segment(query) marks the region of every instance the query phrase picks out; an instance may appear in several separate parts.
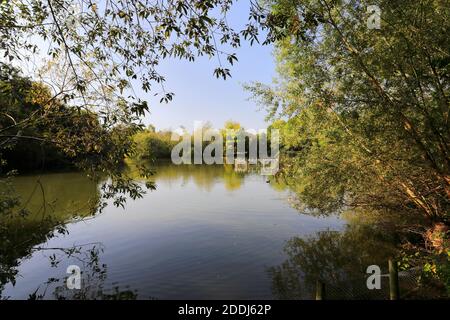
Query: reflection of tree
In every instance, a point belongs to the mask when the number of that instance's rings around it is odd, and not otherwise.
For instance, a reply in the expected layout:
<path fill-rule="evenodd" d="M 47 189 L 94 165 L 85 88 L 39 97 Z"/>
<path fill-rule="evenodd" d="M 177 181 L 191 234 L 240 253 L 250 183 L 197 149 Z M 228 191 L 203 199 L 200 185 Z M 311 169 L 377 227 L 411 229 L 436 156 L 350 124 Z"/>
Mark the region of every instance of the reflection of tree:
<path fill-rule="evenodd" d="M 244 173 L 238 173 L 234 170 L 234 166 L 232 165 L 224 165 L 223 168 L 224 168 L 223 177 L 225 188 L 229 191 L 237 190 L 238 189 L 242 186 Z"/>
<path fill-rule="evenodd" d="M 100 194 L 96 182 L 87 178 L 79 173 L 63 173 L 59 174 L 50 174 L 40 177 L 31 176 L 18 177 L 13 180 L 14 186 L 14 193 L 20 195 L 20 201 L 7 211 L 3 211 L 0 217 L 0 294 L 6 282 L 14 284 L 20 260 L 29 257 L 32 253 L 42 249 L 38 245 L 45 242 L 59 234 L 68 232 L 65 227 L 67 222 L 77 219 L 84 219 L 92 215 L 97 211 L 100 200 Z"/>
<path fill-rule="evenodd" d="M 95 247 L 92 249 L 87 251 L 85 255 L 85 259 L 81 261 L 83 265 L 81 290 L 72 290 L 68 289 L 66 284 L 67 278 L 62 279 L 58 279 L 61 284 L 54 289 L 53 294 L 56 299 L 61 300 L 91 300 L 95 299 L 108 300 L 135 300 L 137 297 L 137 292 L 128 288 L 121 288 L 116 284 L 112 290 L 105 289 L 105 282 L 107 278 L 107 264 L 100 264 L 100 258 L 99 254 L 103 251 Z"/>
<path fill-rule="evenodd" d="M 330 298 L 367 298 L 368 291 L 365 278 L 367 266 L 375 264 L 384 269 L 388 256 L 394 251 L 390 239 L 386 239 L 381 230 L 377 230 L 364 225 L 349 225 L 343 233 L 335 231 L 326 231 L 317 233 L 314 237 L 306 238 L 295 237 L 289 240 L 285 248 L 288 259 L 280 265 L 269 270 L 273 283 L 273 292 L 276 297 L 282 299 L 311 299 L 315 291 L 316 281 L 321 280 L 326 284 L 328 291 L 335 290 Z"/>
<path fill-rule="evenodd" d="M 161 162 L 153 166 L 151 162 L 145 162 L 139 163 L 135 162 L 128 162 L 127 173 L 128 176 L 138 180 L 142 179 L 138 173 L 137 166 L 144 166 L 154 171 L 152 176 L 149 177 L 149 180 L 154 181 L 158 184 L 158 182 L 167 182 L 171 183 L 180 181 L 184 184 L 191 181 L 200 189 L 207 191 L 210 191 L 212 188 L 218 181 L 223 180 L 225 186 L 227 190 L 235 190 L 240 188 L 243 182 L 244 177 L 243 174 L 235 173 L 233 165 L 181 165 L 175 166 L 170 163 Z"/>
<path fill-rule="evenodd" d="M 53 267 L 55 267 L 62 261 L 73 261 L 80 266 L 81 272 L 81 289 L 68 289 L 67 282 L 68 277 L 56 278 L 50 278 L 29 295 L 28 299 L 35 300 L 48 299 L 50 295 L 59 300 L 91 300 L 95 299 L 108 300 L 133 300 L 137 298 L 137 292 L 128 288 L 122 288 L 117 284 L 111 289 L 105 289 L 105 284 L 107 277 L 107 265 L 101 262 L 101 255 L 104 247 L 100 244 L 88 244 L 69 248 L 45 248 L 51 252 L 49 258 Z"/>

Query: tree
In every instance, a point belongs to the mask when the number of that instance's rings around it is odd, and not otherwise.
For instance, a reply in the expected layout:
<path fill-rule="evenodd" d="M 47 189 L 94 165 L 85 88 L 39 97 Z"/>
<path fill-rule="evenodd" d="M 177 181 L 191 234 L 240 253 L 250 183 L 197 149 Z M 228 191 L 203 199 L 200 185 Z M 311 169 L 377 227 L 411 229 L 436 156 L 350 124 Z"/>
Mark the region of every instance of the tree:
<path fill-rule="evenodd" d="M 75 165 L 82 169 L 88 169 L 94 171 L 101 167 L 116 165 L 131 148 L 131 143 L 127 141 L 136 128 L 132 126 L 108 128 L 100 123 L 95 113 L 68 107 L 60 100 L 52 97 L 49 87 L 43 83 L 33 81 L 20 75 L 17 69 L 11 68 L 5 65 L 0 65 L 0 85 L 1 107 L 5 116 L 0 123 L 0 133 L 1 151 L 7 168 L 20 169 L 34 169 L 44 167 L 48 169 L 54 166 Z"/>
<path fill-rule="evenodd" d="M 449 131 L 450 45 L 446 36 L 450 31 L 450 8 L 442 1 L 413 2 L 381 1 L 297 1 L 275 0 L 268 3 L 269 16 L 262 22 L 274 30 L 279 77 L 273 86 L 256 83 L 248 87 L 260 103 L 268 107 L 269 117 L 276 121 L 273 126 L 280 126 L 286 134 L 283 139 L 285 150 L 294 151 L 294 156 L 285 157 L 279 177 L 289 184 L 298 197 L 294 205 L 319 209 L 319 213 L 333 212 L 345 209 L 359 210 L 360 214 L 371 211 L 378 212 L 377 224 L 394 225 L 403 233 L 401 244 L 425 254 L 426 259 L 435 254 L 442 256 L 440 269 L 448 270 L 448 246 L 432 249 L 430 235 L 441 229 L 439 243 L 448 243 L 450 179 Z M 368 5 L 377 5 L 381 12 L 381 29 L 367 28 Z M 448 282 L 448 273 L 443 272 L 442 280 Z M 422 239 L 414 238 L 417 233 L 422 235 Z"/>
<path fill-rule="evenodd" d="M 166 159 L 170 159 L 171 153 L 172 148 L 176 145 L 176 141 L 171 140 L 172 133 L 168 131 L 162 131 L 156 132 L 152 128 L 138 132 L 133 136 L 133 140 L 136 146 L 132 157 L 137 160 L 151 160 Z"/>
<path fill-rule="evenodd" d="M 158 71 L 157 67 L 162 58 L 172 57 L 193 61 L 199 56 L 217 57 L 218 66 L 214 71 L 215 77 L 225 79 L 231 75 L 227 65 L 231 65 L 238 59 L 233 52 L 226 52 L 239 46 L 242 38 L 255 41 L 258 31 L 250 22 L 242 32 L 236 31 L 227 24 L 226 16 L 232 4 L 232 0 L 183 1 L 179 0 L 156 1 L 150 0 L 114 0 L 110 1 L 88 0 L 75 1 L 71 0 L 17 1 L 0 0 L 0 55 L 12 63 L 24 64 L 41 49 L 43 43 L 51 60 L 50 69 L 58 83 L 51 85 L 51 98 L 41 104 L 41 108 L 48 108 L 47 104 L 61 102 L 87 117 L 96 118 L 109 133 L 115 133 L 114 138 L 119 146 L 121 139 L 130 136 L 123 131 L 134 130 L 140 126 L 140 119 L 149 110 L 147 102 L 135 97 L 131 81 L 138 80 L 144 90 L 160 96 L 160 102 L 169 102 L 173 97 L 173 92 L 167 92 L 163 84 L 165 79 Z M 124 149 L 113 150 L 108 156 L 100 158 L 102 165 L 90 166 L 89 154 L 81 152 L 72 145 L 65 150 L 72 153 L 73 157 L 80 156 L 80 164 L 85 159 L 83 166 L 102 171 L 114 176 L 115 186 L 106 187 L 108 196 L 112 190 L 121 190 L 132 183 L 122 177 L 117 165 L 128 152 L 128 143 Z M 12 124 L 18 133 L 31 118 Z M 90 143 L 81 136 L 77 143 Z M 16 139 L 31 139 L 17 134 Z M 32 114 L 33 122 L 38 114 Z M 90 148 L 86 144 L 82 149 Z"/>
<path fill-rule="evenodd" d="M 449 170 L 449 129 L 448 125 L 449 93 L 450 47 L 444 36 L 449 30 L 450 9 L 440 1 L 433 1 L 427 5 L 407 4 L 388 1 L 376 1 L 382 12 L 382 26 L 380 30 L 369 30 L 366 25 L 366 7 L 373 2 L 359 1 L 272 1 L 272 25 L 284 38 L 278 41 L 276 46 L 280 76 L 277 88 L 271 88 L 256 83 L 251 89 L 264 105 L 268 105 L 273 116 L 278 109 L 291 125 L 298 120 L 296 126 L 305 139 L 299 143 L 308 159 L 301 164 L 315 166 L 301 169 L 314 180 L 313 175 L 317 174 L 315 189 L 326 186 L 340 189 L 333 192 L 326 187 L 320 194 L 328 194 L 343 205 L 348 195 L 361 195 L 362 190 L 356 190 L 352 185 L 367 184 L 366 197 L 353 203 L 379 205 L 385 189 L 397 203 L 386 206 L 402 207 L 409 212 L 416 211 L 434 221 L 447 219 L 450 189 Z"/>
<path fill-rule="evenodd" d="M 235 48 L 240 45 L 241 36 L 253 38 L 255 31 L 240 33 L 233 30 L 226 22 L 226 16 L 232 4 L 231 0 L 184 1 L 176 0 L 161 1 L 143 0 L 121 0 L 105 1 L 91 0 L 73 1 L 69 0 L 25 1 L 12 1 L 1 0 L 0 5 L 0 27 L 1 53 L 11 61 L 24 60 L 28 52 L 34 53 L 40 49 L 35 37 L 49 44 L 48 54 L 54 58 L 65 58 L 67 63 L 60 67 L 73 71 L 75 85 L 72 94 L 76 93 L 82 98 L 96 85 L 106 90 L 112 83 L 122 91 L 128 87 L 132 79 L 139 79 L 145 92 L 151 90 L 161 96 L 161 101 L 170 101 L 174 93 L 166 92 L 163 85 L 164 77 L 158 73 L 157 66 L 162 58 L 172 57 L 194 61 L 198 56 L 207 55 L 211 57 L 218 55 L 218 66 L 214 71 L 215 76 L 225 78 L 230 75 L 230 71 L 222 63 L 220 55 L 231 65 L 237 60 L 235 53 L 226 53 L 222 47 Z M 87 79 L 80 69 L 81 64 L 93 74 L 93 79 Z M 105 72 L 103 65 L 107 61 L 111 67 Z M 134 112 L 141 113 L 146 108 L 138 108 Z M 34 39 L 28 40 L 28 35 L 33 35 Z M 69 93 L 61 93 L 67 98 Z M 218 15 L 212 12 L 218 9 Z M 155 84 L 161 87 L 154 89 Z"/>

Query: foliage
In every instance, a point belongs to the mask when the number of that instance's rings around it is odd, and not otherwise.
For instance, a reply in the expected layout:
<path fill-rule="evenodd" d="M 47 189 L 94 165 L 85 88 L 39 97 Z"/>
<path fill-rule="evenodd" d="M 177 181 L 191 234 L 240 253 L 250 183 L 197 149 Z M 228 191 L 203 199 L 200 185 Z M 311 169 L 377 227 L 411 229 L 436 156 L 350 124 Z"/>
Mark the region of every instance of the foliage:
<path fill-rule="evenodd" d="M 242 38 L 255 41 L 259 31 L 250 21 L 243 30 L 235 31 L 227 22 L 227 16 L 233 1 L 227 0 L 182 1 L 178 0 L 154 1 L 119 0 L 107 1 L 89 0 L 73 1 L 69 0 L 57 1 L 9 1 L 4 0 L 0 3 L 1 37 L 3 55 L 11 61 L 23 58 L 24 50 L 33 53 L 40 49 L 33 40 L 28 39 L 27 35 L 32 35 L 50 43 L 48 54 L 53 57 L 64 56 L 69 60 L 67 68 L 75 69 L 78 63 L 85 65 L 94 73 L 101 72 L 101 64 L 108 61 L 113 63 L 107 78 L 95 77 L 95 82 L 100 82 L 105 86 L 115 82 L 121 90 L 125 89 L 132 79 L 139 79 L 145 91 L 152 89 L 152 85 L 159 84 L 162 92 L 157 92 L 161 97 L 161 101 L 171 101 L 174 93 L 166 92 L 161 84 L 166 79 L 158 72 L 157 67 L 161 59 L 172 57 L 193 61 L 199 56 L 217 56 L 219 65 L 213 72 L 217 78 L 226 78 L 230 76 L 230 70 L 222 62 L 221 56 L 231 66 L 237 59 L 236 54 L 227 50 L 232 50 L 239 46 Z M 77 91 L 84 92 L 92 85 L 80 72 L 75 72 Z"/>
<path fill-rule="evenodd" d="M 447 36 L 450 32 L 450 9 L 444 1 L 415 2 L 354 0 L 350 1 L 297 1 L 275 0 L 268 3 L 271 16 L 264 21 L 277 35 L 276 49 L 279 77 L 273 86 L 256 83 L 247 87 L 259 102 L 268 107 L 269 118 L 274 120 L 272 126 L 281 128 L 283 134 L 283 149 L 291 153 L 283 163 L 279 177 L 292 186 L 298 197 L 295 204 L 317 208 L 321 213 L 345 209 L 361 209 L 366 212 L 374 210 L 380 213 L 377 223 L 386 225 L 394 224 L 411 237 L 416 234 L 422 235 L 422 239 L 415 239 L 414 251 L 425 245 L 427 233 L 439 224 L 449 226 L 450 165 L 449 146 L 450 44 Z M 367 28 L 368 5 L 378 5 L 381 10 L 381 29 Z M 433 255 L 437 248 L 431 248 L 424 256 Z M 402 221 L 391 218 L 399 215 L 403 217 Z M 444 269 L 448 262 L 440 260 Z"/>
<path fill-rule="evenodd" d="M 406 213 L 423 215 L 432 221 L 447 220 L 449 184 L 448 125 L 449 95 L 449 44 L 445 36 L 450 28 L 448 7 L 438 0 L 426 6 L 385 1 L 377 1 L 383 14 L 382 29 L 374 31 L 366 28 L 365 1 L 337 2 L 317 1 L 274 1 L 272 9 L 275 14 L 284 17 L 284 29 L 295 28 L 286 37 L 277 42 L 277 54 L 280 78 L 274 88 L 259 84 L 249 86 L 259 101 L 269 107 L 272 118 L 287 118 L 284 123 L 278 123 L 288 135 L 295 132 L 298 136 L 293 141 L 285 137 L 285 148 L 299 150 L 300 154 L 289 168 L 308 181 L 303 189 L 306 200 L 316 205 L 313 200 L 324 196 L 324 207 L 332 210 L 345 205 L 382 207 L 389 210 L 401 210 Z"/>
<path fill-rule="evenodd" d="M 280 299 L 312 299 L 316 289 L 316 283 L 318 279 L 326 284 L 327 299 L 386 299 L 386 290 L 368 291 L 366 284 L 366 272 L 367 266 L 375 264 L 382 268 L 382 272 L 386 272 L 387 257 L 395 250 L 391 239 L 387 240 L 383 237 L 383 231 L 366 225 L 358 225 L 352 224 L 341 232 L 329 230 L 319 232 L 307 238 L 294 237 L 287 241 L 284 250 L 288 258 L 281 265 L 270 268 L 269 272 L 272 278 L 272 289 L 275 296 Z"/>
<path fill-rule="evenodd" d="M 170 159 L 171 153 L 172 148 L 176 145 L 177 141 L 171 141 L 172 132 L 166 131 L 155 132 L 155 130 L 149 129 L 138 132 L 134 135 L 133 139 L 136 145 L 136 148 L 133 157 L 140 160 Z"/>
<path fill-rule="evenodd" d="M 0 183 L 0 201 L 3 205 L 0 218 L 0 295 L 5 284 L 9 282 L 15 284 L 18 268 L 24 259 L 37 251 L 42 251 L 39 245 L 53 238 L 67 233 L 66 223 L 84 219 L 96 213 L 101 203 L 101 197 L 97 185 L 99 181 L 93 181 L 78 171 L 70 173 L 58 173 L 46 175 L 42 177 L 29 175 L 25 177 L 15 177 L 11 180 L 3 179 Z M 14 200 L 14 203 L 6 202 L 9 200 Z M 68 178 L 72 182 L 68 185 Z"/>
<path fill-rule="evenodd" d="M 49 45 L 48 55 L 54 59 L 53 70 L 58 67 L 58 85 L 51 88 L 19 76 L 15 70 L 1 64 L 1 80 L 0 152 L 11 163 L 24 159 L 26 163 L 38 163 L 38 159 L 29 159 L 40 153 L 51 155 L 47 160 L 58 162 L 64 159 L 93 174 L 98 171 L 109 173 L 112 183 L 103 187 L 106 197 L 114 197 L 117 192 L 127 192 L 134 199 L 143 191 L 136 184 L 120 174 L 122 157 L 131 155 L 133 146 L 129 138 L 137 132 L 139 120 L 148 110 L 147 103 L 129 94 L 133 78 L 140 80 L 143 90 L 159 94 L 161 103 L 171 101 L 174 95 L 163 88 L 164 77 L 156 70 L 161 59 L 172 57 L 194 61 L 198 55 L 217 56 L 219 65 L 213 72 L 216 77 L 227 79 L 231 71 L 221 63 L 221 56 L 231 65 L 238 59 L 231 50 L 239 46 L 242 38 L 257 42 L 260 29 L 268 32 L 264 43 L 275 42 L 280 77 L 272 87 L 257 83 L 249 87 L 260 102 L 267 106 L 273 128 L 282 129 L 284 150 L 291 153 L 284 161 L 278 178 L 292 186 L 301 204 L 327 212 L 351 208 L 379 212 L 380 223 L 385 223 L 394 215 L 403 215 L 402 230 L 421 234 L 424 238 L 418 244 L 422 247 L 438 224 L 449 225 L 450 166 L 449 135 L 450 41 L 450 7 L 442 0 L 408 2 L 387 0 L 271 0 L 252 5 L 247 26 L 239 32 L 229 26 L 225 19 L 233 0 L 182 1 L 178 0 L 155 1 L 115 0 L 110 1 L 80 0 L 14 1 L 0 0 L 0 55 L 9 60 L 23 62 L 41 48 L 33 42 L 37 37 Z M 139 158 L 167 155 L 169 142 L 150 130 L 135 136 Z M 382 14 L 381 29 L 367 29 L 368 5 L 379 5 Z M 125 198 L 120 195 L 114 203 L 121 205 Z M 28 149 L 22 141 L 36 141 Z M 433 246 L 428 254 L 435 254 L 438 249 Z"/>
<path fill-rule="evenodd" d="M 5 116 L 0 119 L 0 135 L 2 159 L 7 168 L 22 169 L 33 169 L 44 168 L 49 169 L 56 166 L 62 166 L 75 165 L 81 168 L 94 170 L 111 162 L 116 166 L 131 147 L 131 143 L 126 140 L 135 129 L 131 126 L 127 127 L 119 126 L 109 129 L 101 125 L 95 113 L 67 106 L 59 99 L 52 97 L 48 86 L 21 76 L 17 70 L 5 65 L 0 65 L 0 85 L 1 107 Z"/>
<path fill-rule="evenodd" d="M 171 139 L 180 135 L 169 130 L 157 131 L 151 125 L 148 129 L 140 131 L 134 135 L 133 140 L 135 144 L 135 149 L 132 157 L 137 160 L 141 160 L 170 159 L 172 149 L 180 141 Z M 230 120 L 224 123 L 224 128 L 220 129 L 217 133 L 221 135 L 222 137 L 224 148 L 226 148 L 227 142 L 227 130 L 235 130 L 234 135 L 231 135 L 229 143 L 235 144 L 238 140 L 238 137 L 240 130 L 244 130 L 238 122 Z M 206 133 L 210 130 L 215 131 L 213 128 L 211 123 L 207 122 L 196 128 L 190 136 L 191 142 L 191 154 L 194 155 L 194 141 L 195 137 L 202 139 L 202 152 L 210 142 L 206 138 Z M 246 137 L 246 142 L 248 146 L 248 137 Z M 236 147 L 234 147 L 236 153 Z"/>

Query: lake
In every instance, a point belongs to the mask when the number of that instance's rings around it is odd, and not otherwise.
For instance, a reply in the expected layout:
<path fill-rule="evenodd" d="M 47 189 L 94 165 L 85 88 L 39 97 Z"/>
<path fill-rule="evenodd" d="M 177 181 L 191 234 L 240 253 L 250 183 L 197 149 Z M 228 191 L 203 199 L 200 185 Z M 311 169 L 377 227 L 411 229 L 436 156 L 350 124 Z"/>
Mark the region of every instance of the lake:
<path fill-rule="evenodd" d="M 156 183 L 156 191 L 149 191 L 140 199 L 128 200 L 124 208 L 110 204 L 99 212 L 95 205 L 101 194 L 101 181 L 93 181 L 76 172 L 21 176 L 16 178 L 14 184 L 31 212 L 26 218 L 16 218 L 8 222 L 15 229 L 6 235 L 12 244 L 2 256 L 3 270 L 8 269 L 14 275 L 3 279 L 4 286 L 0 296 L 15 299 L 27 298 L 32 294 L 49 299 L 56 298 L 98 298 L 113 297 L 147 299 L 242 299 L 313 298 L 313 273 L 322 270 L 332 273 L 330 279 L 350 272 L 347 263 L 354 257 L 361 264 L 354 268 L 363 273 L 366 266 L 360 259 L 368 253 L 379 250 L 368 241 L 361 249 L 360 240 L 367 237 L 351 231 L 347 222 L 336 215 L 317 217 L 297 211 L 289 203 L 290 191 L 256 172 L 238 173 L 231 166 L 181 165 L 162 163 L 153 166 L 156 173 L 150 179 Z M 78 265 L 83 273 L 82 290 L 68 290 L 65 285 L 66 270 L 69 265 Z M 66 249 L 80 246 L 76 253 Z M 308 273 L 308 263 L 316 271 Z M 137 180 L 142 186 L 145 181 Z"/>

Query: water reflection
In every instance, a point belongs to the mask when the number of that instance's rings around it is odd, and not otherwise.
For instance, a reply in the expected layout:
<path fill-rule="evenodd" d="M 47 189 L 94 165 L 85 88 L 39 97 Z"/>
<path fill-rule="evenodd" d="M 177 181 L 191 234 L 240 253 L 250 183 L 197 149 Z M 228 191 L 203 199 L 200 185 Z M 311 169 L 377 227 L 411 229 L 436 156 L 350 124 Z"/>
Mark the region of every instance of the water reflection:
<path fill-rule="evenodd" d="M 73 219 L 87 217 L 94 214 L 97 210 L 100 196 L 96 181 L 91 180 L 79 173 L 56 173 L 37 176 L 18 177 L 14 179 L 14 189 L 20 197 L 20 205 L 7 215 L 0 215 L 0 294 L 5 284 L 9 282 L 14 283 L 17 272 L 17 268 L 20 264 L 20 260 L 29 256 L 35 251 L 40 250 L 36 246 L 47 241 L 60 233 L 66 232 L 64 228 L 66 222 Z"/>
<path fill-rule="evenodd" d="M 267 183 L 267 179 L 256 172 L 237 173 L 232 166 L 178 166 L 165 163 L 149 166 L 156 171 L 149 179 L 156 183 L 157 190 L 148 192 L 142 199 L 127 199 L 125 210 L 108 205 L 99 216 L 98 211 L 102 199 L 101 182 L 89 180 L 80 173 L 59 173 L 15 178 L 14 184 L 23 201 L 23 205 L 30 213 L 23 218 L 16 214 L 0 218 L 1 251 L 0 256 L 2 296 L 14 298 L 99 299 L 169 298 L 182 299 L 229 299 L 238 298 L 245 299 L 272 298 L 271 279 L 267 272 L 268 267 L 280 265 L 287 255 L 281 251 L 287 240 L 295 237 L 304 238 L 319 231 L 340 230 L 343 222 L 334 216 L 321 219 L 299 214 L 285 202 L 285 194 L 278 185 Z M 72 291 L 65 288 L 66 269 L 69 264 L 81 264 L 85 284 L 82 291 Z M 128 175 L 141 184 L 146 183 L 138 174 L 134 163 L 127 168 Z"/>
<path fill-rule="evenodd" d="M 79 289 L 75 290 L 68 288 L 67 284 L 70 274 L 65 277 L 56 278 L 52 277 L 37 287 L 35 291 L 28 296 L 28 300 L 38 300 L 52 298 L 59 300 L 135 300 L 138 292 L 127 287 L 122 287 L 118 284 L 114 284 L 112 288 L 106 284 L 108 272 L 107 264 L 101 264 L 101 254 L 103 251 L 102 245 L 93 245 L 88 247 L 83 246 L 75 247 L 68 249 L 50 249 L 53 251 L 59 250 L 63 255 L 57 258 L 54 253 L 50 257 L 51 265 L 55 267 L 64 260 L 76 260 L 77 266 L 81 265 L 81 285 Z"/>
<path fill-rule="evenodd" d="M 271 275 L 274 296 L 280 299 L 313 299 L 315 294 L 317 280 L 321 281 L 326 284 L 327 299 L 384 299 L 388 298 L 387 289 L 387 278 L 383 278 L 382 290 L 369 291 L 366 285 L 367 267 L 371 265 L 379 265 L 383 273 L 387 271 L 387 260 L 394 252 L 395 239 L 385 234 L 382 230 L 360 221 L 349 221 L 344 231 L 340 232 L 327 230 L 319 232 L 311 237 L 293 237 L 287 243 L 284 249 L 288 257 L 283 263 L 268 270 Z"/>
<path fill-rule="evenodd" d="M 153 175 L 148 179 L 164 183 L 181 183 L 181 185 L 185 185 L 191 180 L 199 190 L 210 191 L 215 184 L 222 183 L 228 191 L 238 190 L 244 181 L 245 172 L 236 172 L 233 165 L 181 165 L 177 166 L 172 164 L 169 162 L 159 162 L 155 164 L 129 162 L 126 170 L 129 176 L 135 179 L 139 180 L 143 179 L 139 176 L 139 170 L 137 169 L 137 165 L 143 165 L 151 170 L 157 168 L 157 170 L 153 170 Z"/>

